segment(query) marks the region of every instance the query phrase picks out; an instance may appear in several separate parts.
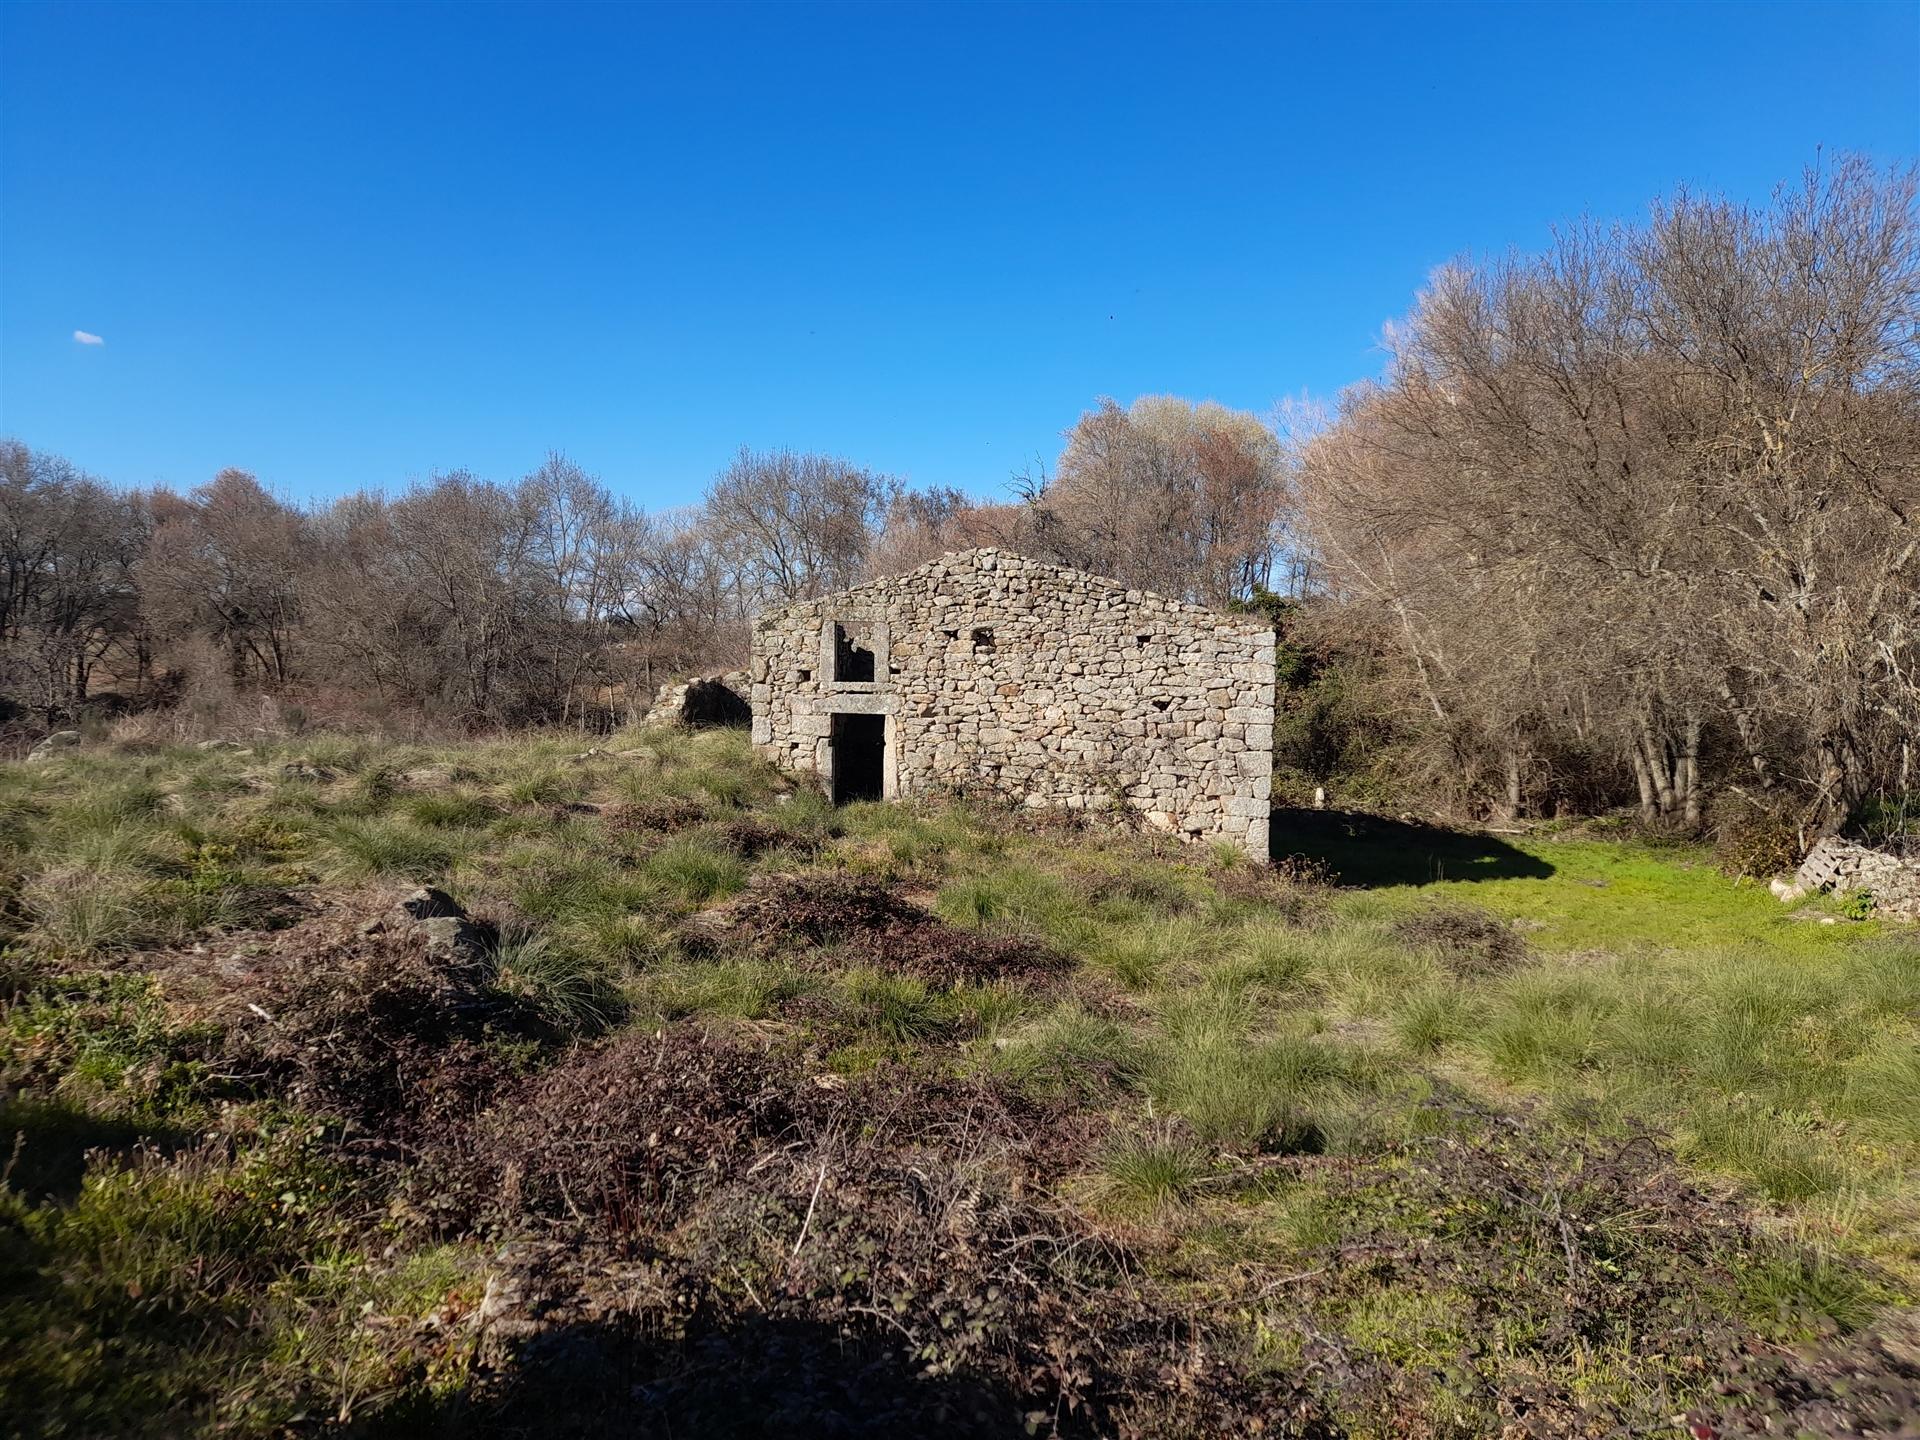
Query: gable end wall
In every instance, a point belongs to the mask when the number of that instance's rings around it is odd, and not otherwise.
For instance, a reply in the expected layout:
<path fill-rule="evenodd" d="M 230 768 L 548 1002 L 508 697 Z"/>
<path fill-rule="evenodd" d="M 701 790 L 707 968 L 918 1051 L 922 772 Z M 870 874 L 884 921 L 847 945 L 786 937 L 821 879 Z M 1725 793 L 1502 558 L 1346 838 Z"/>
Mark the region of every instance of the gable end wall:
<path fill-rule="evenodd" d="M 970 551 L 942 558 L 914 572 L 766 614 L 755 625 L 751 673 L 754 742 L 759 752 L 784 768 L 831 777 L 834 712 L 885 714 L 889 797 L 982 785 L 1035 808 L 1094 810 L 1129 807 L 1155 826 L 1195 839 L 1230 841 L 1263 861 L 1267 857 L 1274 687 L 1274 636 L 1266 627 L 1004 552 Z M 882 663 L 873 685 L 836 687 L 831 680 L 831 625 L 863 627 L 878 643 Z M 991 631 L 991 648 L 976 644 L 975 631 Z"/>

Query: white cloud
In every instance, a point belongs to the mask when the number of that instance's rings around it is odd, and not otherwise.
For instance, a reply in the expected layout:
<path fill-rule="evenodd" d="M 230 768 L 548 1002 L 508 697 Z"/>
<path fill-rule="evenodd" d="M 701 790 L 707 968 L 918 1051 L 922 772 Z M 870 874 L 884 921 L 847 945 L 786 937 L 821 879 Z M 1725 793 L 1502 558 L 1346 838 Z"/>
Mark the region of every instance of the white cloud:
<path fill-rule="evenodd" d="M 73 333 L 73 339 L 80 344 L 90 346 L 100 346 L 105 344 L 103 337 L 77 328 Z"/>

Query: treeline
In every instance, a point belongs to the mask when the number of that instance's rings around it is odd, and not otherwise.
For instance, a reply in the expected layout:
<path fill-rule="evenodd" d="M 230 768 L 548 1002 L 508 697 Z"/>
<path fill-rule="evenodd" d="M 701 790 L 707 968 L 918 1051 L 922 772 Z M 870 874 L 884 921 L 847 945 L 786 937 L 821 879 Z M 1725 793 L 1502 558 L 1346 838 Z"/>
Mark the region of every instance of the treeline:
<path fill-rule="evenodd" d="M 1106 404 L 1075 427 L 1057 480 L 1030 482 L 1018 503 L 978 507 L 956 492 L 916 490 L 841 459 L 788 452 L 742 452 L 691 510 L 644 512 L 558 454 L 512 484 L 452 472 L 394 496 L 365 491 L 310 509 L 284 503 L 244 471 L 226 470 L 189 494 L 118 491 L 18 442 L 0 443 L 0 539 L 7 579 L 0 624 L 0 689 L 18 716 L 43 728 L 91 712 L 164 705 L 209 720 L 248 696 L 271 696 L 333 721 L 396 718 L 469 727 L 554 723 L 601 729 L 631 718 L 667 678 L 741 662 L 756 611 L 903 569 L 957 545 L 1001 542 L 1224 603 L 1270 572 L 1284 491 L 1281 449 L 1255 418 L 1215 406 L 1146 399 L 1125 412 Z"/>
<path fill-rule="evenodd" d="M 1682 193 L 1640 225 L 1569 229 L 1545 255 L 1447 267 L 1388 336 L 1389 369 L 1313 424 L 1162 397 L 1100 402 L 1071 426 L 1053 469 L 1016 477 L 1002 503 L 902 483 L 832 456 L 742 452 L 689 510 L 645 513 L 559 455 L 512 484 L 449 473 L 394 496 L 369 491 L 303 510 L 232 470 L 190 494 L 118 492 L 18 443 L 0 447 L 0 692 L 34 724 L 60 723 L 105 700 L 209 717 L 254 694 L 308 706 L 322 718 L 407 716 L 432 725 L 619 724 L 669 678 L 739 663 L 757 609 L 906 569 L 948 549 L 993 543 L 1217 606 L 1259 607 L 1284 634 L 1276 756 L 1282 784 L 1411 808 L 1518 816 L 1636 805 L 1649 821 L 1687 826 L 1752 816 L 1805 834 L 1903 807 L 1920 756 L 1920 272 L 1914 177 L 1847 160 L 1755 209 Z"/>
<path fill-rule="evenodd" d="M 1855 160 L 1782 191 L 1762 210 L 1682 193 L 1637 226 L 1577 226 L 1542 256 L 1447 268 L 1390 336 L 1389 374 L 1347 395 L 1334 422 L 1300 451 L 1299 508 L 1340 617 L 1392 644 L 1394 713 L 1417 720 L 1433 782 L 1491 798 L 1510 814 L 1631 799 L 1645 816 L 1697 824 L 1715 797 L 1816 829 L 1899 807 L 1914 784 L 1920 710 L 1920 272 L 1913 173 L 1885 175 Z"/>

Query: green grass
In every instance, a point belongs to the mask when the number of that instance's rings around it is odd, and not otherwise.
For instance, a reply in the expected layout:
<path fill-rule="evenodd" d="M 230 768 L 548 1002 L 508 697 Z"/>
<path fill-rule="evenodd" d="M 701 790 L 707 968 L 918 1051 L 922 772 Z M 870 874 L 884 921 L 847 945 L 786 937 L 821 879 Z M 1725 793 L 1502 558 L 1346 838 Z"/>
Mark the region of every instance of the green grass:
<path fill-rule="evenodd" d="M 504 992 L 528 1003 L 559 1028 L 575 1034 L 593 1033 L 607 1028 L 621 1016 L 625 1006 L 612 969 L 599 956 L 556 945 L 550 937 L 528 929 L 509 929 L 501 933 L 492 951 L 493 983 Z"/>
<path fill-rule="evenodd" d="M 1762 887 L 1732 883 L 1693 849 L 1560 836 L 1478 837 L 1392 826 L 1370 839 L 1323 832 L 1297 847 L 1340 872 L 1345 889 L 1269 881 L 1250 867 L 1161 840 L 1029 828 L 1019 816 L 962 802 L 834 807 L 755 762 L 739 735 L 648 732 L 598 742 L 546 734 L 444 749 L 315 734 L 235 752 L 90 750 L 53 766 L 0 768 L 0 1139 L 25 1136 L 0 1197 L 0 1378 L 74 1433 L 172 1433 L 151 1407 L 168 1407 L 180 1433 L 268 1434 L 298 1413 L 351 1413 L 372 1394 L 422 1395 L 465 1365 L 458 1323 L 437 1331 L 422 1318 L 479 1283 L 478 1249 L 385 1229 L 373 1245 L 358 1211 L 306 1152 L 321 1131 L 226 1074 L 218 1026 L 184 1018 L 154 949 L 220 951 L 220 932 L 275 923 L 274 896 L 361 902 L 418 882 L 441 885 L 503 926 L 488 978 L 554 1053 L 628 1026 L 707 1025 L 803 1060 L 824 1093 L 879 1066 L 982 1081 L 1086 1140 L 1058 1194 L 1142 1240 L 1145 1271 L 1204 1308 L 1256 1263 L 1309 1272 L 1373 1217 L 1337 1207 L 1328 1177 L 1384 1169 L 1403 1142 L 1491 1111 L 1584 1139 L 1664 1145 L 1702 1181 L 1764 1215 L 1774 1243 L 1726 1259 L 1731 1306 L 1767 1335 L 1853 1329 L 1920 1288 L 1920 937 L 1889 925 L 1795 921 Z M 1057 980 L 950 986 L 880 968 L 859 945 L 781 958 L 688 917 L 739 896 L 760 874 L 845 869 L 886 880 L 960 929 L 1035 939 L 1068 957 Z M 1447 1291 L 1358 1270 L 1325 1332 L 1424 1376 L 1462 1343 Z M 696 822 L 668 832 L 608 826 L 593 805 L 695 801 Z M 1482 1414 L 1417 1385 L 1436 1430 L 1470 1434 Z M 1588 1356 L 1552 1382 L 1607 1390 L 1642 1381 Z M 1406 922 L 1438 908 L 1476 910 L 1441 944 Z M 1302 1353 L 1279 1325 L 1246 1341 L 1284 1366 Z M 748 859 L 743 818 L 794 838 Z M 259 1386 L 253 1401 L 225 1409 L 237 1373 Z M 318 778 L 287 778 L 291 761 L 325 768 Z"/>
<path fill-rule="evenodd" d="M 441 831 L 428 829 L 394 816 L 340 821 L 328 838 L 339 861 L 338 872 L 348 879 L 391 878 L 425 881 L 441 876 L 450 868 L 461 847 Z"/>
<path fill-rule="evenodd" d="M 1442 901 L 1470 904 L 1525 924 L 1528 943 L 1541 952 L 1656 950 L 1756 946 L 1770 951 L 1810 956 L 1848 949 L 1879 926 L 1797 920 L 1760 882 L 1733 881 L 1716 869 L 1704 851 L 1620 841 L 1502 836 L 1496 842 L 1519 859 L 1490 861 L 1477 846 L 1438 841 L 1346 842 L 1300 841 L 1299 850 L 1329 863 L 1345 884 L 1368 888 L 1362 910 L 1385 896 L 1390 907 Z M 1815 901 L 1810 908 L 1838 916 L 1839 907 Z M 1294 844 L 1283 837 L 1274 842 L 1284 850 Z"/>
<path fill-rule="evenodd" d="M 1071 1001 L 1000 1038 L 990 1054 L 991 1068 L 1036 1097 L 1093 1102 L 1113 1092 L 1126 1092 L 1138 1087 L 1148 1065 L 1147 1042 L 1135 1029 Z"/>
<path fill-rule="evenodd" d="M 1099 1174 L 1091 1188 L 1097 1204 L 1114 1214 L 1159 1220 L 1188 1200 L 1212 1169 L 1211 1151 L 1205 1146 L 1171 1128 L 1162 1125 L 1143 1133 L 1123 1132 L 1110 1141 L 1100 1163 Z"/>

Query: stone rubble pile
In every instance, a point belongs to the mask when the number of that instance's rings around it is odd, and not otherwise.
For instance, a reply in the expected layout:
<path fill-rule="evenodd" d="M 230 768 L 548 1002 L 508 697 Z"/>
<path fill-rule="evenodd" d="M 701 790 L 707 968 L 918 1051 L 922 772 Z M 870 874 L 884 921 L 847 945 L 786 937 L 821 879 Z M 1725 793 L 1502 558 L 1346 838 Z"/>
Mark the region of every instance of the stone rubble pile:
<path fill-rule="evenodd" d="M 730 671 L 722 674 L 666 683 L 660 689 L 641 723 L 646 726 L 666 726 L 677 725 L 695 728 L 748 724 L 749 718 L 747 696 L 749 685 L 746 671 Z"/>
<path fill-rule="evenodd" d="M 1774 892 L 1784 900 L 1796 900 L 1809 893 L 1826 889 L 1839 894 L 1863 890 L 1870 895 L 1876 914 L 1920 921 L 1920 863 L 1835 837 L 1825 837 L 1814 844 L 1790 884 L 1777 884 Z"/>

